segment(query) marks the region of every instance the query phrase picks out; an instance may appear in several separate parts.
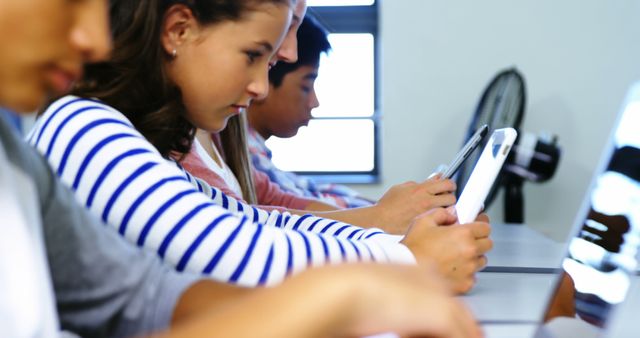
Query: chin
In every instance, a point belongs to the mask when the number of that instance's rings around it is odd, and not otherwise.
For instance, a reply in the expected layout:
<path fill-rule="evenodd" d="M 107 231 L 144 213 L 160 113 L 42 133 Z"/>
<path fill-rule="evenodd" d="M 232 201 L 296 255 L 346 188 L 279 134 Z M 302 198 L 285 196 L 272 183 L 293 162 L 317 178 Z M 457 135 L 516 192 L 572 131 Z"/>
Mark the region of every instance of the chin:
<path fill-rule="evenodd" d="M 283 132 L 276 136 L 280 138 L 290 138 L 296 136 L 298 134 L 298 130 L 296 129 L 295 131 L 287 132 Z"/>
<path fill-rule="evenodd" d="M 34 95 L 26 95 L 22 97 L 16 98 L 12 100 L 4 100 L 0 104 L 5 108 L 12 111 L 17 113 L 24 114 L 32 113 L 38 110 L 44 103 L 44 97 L 42 93 Z"/>
<path fill-rule="evenodd" d="M 224 119 L 226 120 L 211 125 L 209 129 L 206 130 L 210 132 L 213 133 L 218 133 L 222 131 L 227 127 L 228 123 L 228 119 Z"/>
<path fill-rule="evenodd" d="M 202 123 L 198 125 L 195 126 L 198 128 L 207 131 L 211 133 L 218 133 L 225 129 L 227 127 L 228 123 L 228 118 L 223 118 L 225 119 L 214 121 L 203 121 L 206 123 Z"/>
<path fill-rule="evenodd" d="M 219 125 L 214 126 L 210 126 L 205 129 L 206 128 L 199 128 L 208 131 L 206 132 L 215 133 L 219 133 L 223 131 L 226 127 L 226 122 L 225 124 L 221 126 Z"/>

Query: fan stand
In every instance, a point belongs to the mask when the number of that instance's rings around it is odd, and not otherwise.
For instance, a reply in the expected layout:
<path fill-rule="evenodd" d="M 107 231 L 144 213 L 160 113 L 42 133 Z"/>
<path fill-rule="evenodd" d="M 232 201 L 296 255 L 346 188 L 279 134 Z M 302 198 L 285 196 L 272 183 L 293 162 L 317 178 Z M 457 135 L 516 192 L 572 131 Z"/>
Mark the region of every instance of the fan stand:
<path fill-rule="evenodd" d="M 503 185 L 505 189 L 504 196 L 504 221 L 507 223 L 516 224 L 520 224 L 524 223 L 524 196 L 523 191 L 524 179 L 521 177 L 506 171 L 503 180 Z"/>

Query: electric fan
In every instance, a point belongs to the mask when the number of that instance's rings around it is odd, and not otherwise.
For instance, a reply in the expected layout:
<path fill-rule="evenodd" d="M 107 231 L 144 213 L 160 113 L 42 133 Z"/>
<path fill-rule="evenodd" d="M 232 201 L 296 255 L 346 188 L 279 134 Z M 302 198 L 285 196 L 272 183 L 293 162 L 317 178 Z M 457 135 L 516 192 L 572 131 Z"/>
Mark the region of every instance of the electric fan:
<path fill-rule="evenodd" d="M 524 78 L 516 68 L 511 68 L 499 72 L 486 88 L 480 99 L 467 132 L 465 140 L 469 138 L 479 127 L 485 124 L 489 127 L 489 135 L 496 129 L 510 127 L 516 129 L 519 135 L 516 143 L 485 201 L 485 211 L 495 198 L 500 187 L 505 187 L 504 201 L 505 223 L 524 223 L 524 200 L 522 188 L 525 181 L 542 182 L 551 178 L 555 172 L 560 158 L 560 150 L 557 145 L 557 138 L 543 134 L 539 135 L 520 131 L 520 126 L 523 120 L 526 101 L 526 90 Z M 480 151 L 475 151 L 462 166 L 455 177 L 458 188 L 457 195 L 462 191 L 480 155 Z M 478 148 L 482 149 L 486 143 L 486 138 Z"/>

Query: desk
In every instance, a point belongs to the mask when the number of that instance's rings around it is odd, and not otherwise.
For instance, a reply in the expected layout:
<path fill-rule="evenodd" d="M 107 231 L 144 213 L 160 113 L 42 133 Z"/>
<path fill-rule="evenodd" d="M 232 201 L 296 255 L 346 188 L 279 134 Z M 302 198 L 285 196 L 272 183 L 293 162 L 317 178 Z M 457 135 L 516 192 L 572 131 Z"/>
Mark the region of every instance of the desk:
<path fill-rule="evenodd" d="M 467 294 L 460 297 L 467 305 L 480 323 L 487 324 L 513 323 L 518 324 L 533 324 L 538 322 L 542 317 L 543 312 L 546 308 L 548 299 L 556 280 L 556 274 L 512 273 L 479 272 L 477 276 L 477 285 Z"/>
<path fill-rule="evenodd" d="M 481 323 L 487 338 L 528 338 L 532 337 L 547 305 L 547 301 L 556 281 L 556 272 L 564 255 L 566 244 L 553 241 L 525 225 L 498 224 L 492 224 L 493 250 L 488 253 L 488 265 L 483 272 L 478 273 L 476 286 L 470 293 L 461 297 Z"/>
<path fill-rule="evenodd" d="M 482 327 L 486 338 L 532 338 L 534 334 L 538 324 L 483 324 Z"/>
<path fill-rule="evenodd" d="M 478 280 L 476 285 L 470 293 L 460 297 L 471 310 L 484 329 L 487 338 L 532 338 L 536 328 L 546 308 L 549 297 L 554 290 L 557 275 L 542 273 L 511 273 L 481 272 L 477 274 Z M 619 338 L 631 338 L 640 337 L 640 324 L 638 324 L 638 315 L 640 311 L 640 276 L 635 276 L 632 281 L 627 299 L 613 311 L 609 327 L 603 332 L 602 337 Z M 571 333 L 560 338 L 573 337 Z M 592 335 L 583 335 L 584 338 Z"/>
<path fill-rule="evenodd" d="M 460 297 L 470 309 L 483 328 L 487 338 L 531 338 L 546 308 L 548 299 L 556 279 L 556 275 L 545 273 L 514 273 L 480 272 L 477 276 L 477 283 L 470 293 Z M 393 334 L 382 334 L 366 338 L 399 338 Z"/>
<path fill-rule="evenodd" d="M 566 244 L 556 242 L 523 225 L 493 224 L 494 249 L 488 254 L 489 264 L 485 270 L 477 274 L 477 283 L 470 293 L 460 297 L 467 305 L 481 324 L 488 338 L 532 338 L 546 308 L 549 297 L 554 290 L 557 277 L 556 272 L 565 253 Z M 613 338 L 640 337 L 640 324 L 636 324 L 640 310 L 640 276 L 636 276 L 632 283 L 627 300 L 617 308 L 613 314 L 611 324 L 604 336 Z"/>
<path fill-rule="evenodd" d="M 565 244 L 556 242 L 525 225 L 510 225 L 497 223 L 492 225 L 492 238 L 495 246 L 488 254 L 488 266 L 481 272 L 477 274 L 477 283 L 471 292 L 461 297 L 482 325 L 488 338 L 505 338 L 532 337 L 547 305 L 547 301 L 555 285 L 556 273 L 565 252 Z"/>
<path fill-rule="evenodd" d="M 525 225 L 509 225 L 497 223 L 499 224 L 492 224 L 492 233 L 491 237 L 494 242 L 494 248 L 487 254 L 488 264 L 484 271 L 487 272 L 523 272 L 546 273 L 555 273 L 559 267 L 565 251 L 565 244 L 556 242 L 551 239 L 546 237 Z"/>
<path fill-rule="evenodd" d="M 636 337 L 640 337 L 640 324 L 638 320 L 640 312 L 640 277 L 635 277 L 631 284 L 628 296 L 624 303 L 621 304 L 613 310 L 612 319 L 609 326 L 606 330 L 606 337 L 617 338 Z"/>

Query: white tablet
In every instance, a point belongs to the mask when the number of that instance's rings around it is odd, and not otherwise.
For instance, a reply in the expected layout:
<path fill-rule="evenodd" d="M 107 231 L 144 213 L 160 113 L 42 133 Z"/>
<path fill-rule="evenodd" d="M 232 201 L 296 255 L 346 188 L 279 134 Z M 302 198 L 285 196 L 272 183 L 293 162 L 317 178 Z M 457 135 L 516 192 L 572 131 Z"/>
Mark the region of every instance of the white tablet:
<path fill-rule="evenodd" d="M 507 157 L 517 136 L 517 132 L 512 128 L 496 129 L 488 141 L 481 154 L 455 206 L 457 216 L 460 224 L 468 223 L 474 221 L 481 210 L 485 200 L 490 191 L 497 176 L 501 169 L 503 164 Z"/>

